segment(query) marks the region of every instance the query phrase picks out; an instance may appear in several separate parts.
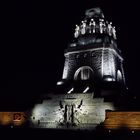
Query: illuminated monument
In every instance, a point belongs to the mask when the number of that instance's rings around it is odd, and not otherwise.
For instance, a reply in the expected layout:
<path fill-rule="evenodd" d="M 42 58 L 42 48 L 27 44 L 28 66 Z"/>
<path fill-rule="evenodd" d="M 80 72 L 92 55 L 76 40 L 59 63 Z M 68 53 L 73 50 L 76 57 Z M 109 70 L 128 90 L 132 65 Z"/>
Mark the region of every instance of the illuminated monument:
<path fill-rule="evenodd" d="M 69 44 L 64 54 L 65 56 L 65 61 L 62 79 L 61 81 L 57 82 L 57 92 L 53 92 L 46 95 L 42 103 L 35 105 L 31 113 L 31 117 L 32 127 L 42 128 L 65 129 L 94 129 L 104 122 L 105 118 L 105 114 L 106 110 L 115 110 L 119 109 L 117 105 L 119 97 L 122 92 L 125 88 L 125 81 L 123 69 L 123 59 L 120 51 L 117 47 L 116 39 L 116 31 L 114 26 L 104 18 L 104 15 L 100 8 L 94 8 L 86 11 L 85 13 L 85 17 L 78 26 L 76 25 L 73 42 Z"/>
<path fill-rule="evenodd" d="M 86 15 L 85 19 L 79 24 L 81 25 L 76 25 L 76 27 L 74 35 L 75 38 L 73 42 L 69 44 L 67 49 L 65 51 L 65 63 L 62 80 L 66 82 L 70 81 L 71 84 L 71 82 L 80 81 L 92 81 L 93 84 L 96 83 L 100 82 L 115 81 L 122 84 L 125 84 L 123 69 L 122 63 L 123 59 L 121 55 L 120 51 L 117 47 L 116 40 L 116 31 L 114 26 L 112 26 L 112 23 L 105 20 L 102 12 L 101 9 L 97 8 L 95 9 L 91 9 L 86 11 L 85 15 Z M 57 83 L 61 85 L 61 82 Z"/>

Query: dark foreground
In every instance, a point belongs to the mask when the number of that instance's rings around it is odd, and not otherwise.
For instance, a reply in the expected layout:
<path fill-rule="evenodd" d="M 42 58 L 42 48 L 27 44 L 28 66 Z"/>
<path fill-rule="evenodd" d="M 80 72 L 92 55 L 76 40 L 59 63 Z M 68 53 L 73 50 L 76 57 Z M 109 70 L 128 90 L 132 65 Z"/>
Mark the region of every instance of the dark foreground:
<path fill-rule="evenodd" d="M 81 130 L 75 131 L 59 130 L 55 130 L 37 129 L 29 129 L 21 128 L 23 129 L 7 128 L 3 129 L 0 129 L 1 135 L 5 139 L 10 139 L 14 140 L 16 139 L 20 140 L 22 139 L 29 140 L 27 139 L 35 140 L 33 139 L 42 140 L 50 140 L 54 139 L 57 140 L 72 140 L 76 139 L 85 140 L 121 140 L 140 140 L 140 131 L 131 131 L 127 130 L 115 131 L 102 131 L 98 132 L 92 131 L 79 131 Z"/>

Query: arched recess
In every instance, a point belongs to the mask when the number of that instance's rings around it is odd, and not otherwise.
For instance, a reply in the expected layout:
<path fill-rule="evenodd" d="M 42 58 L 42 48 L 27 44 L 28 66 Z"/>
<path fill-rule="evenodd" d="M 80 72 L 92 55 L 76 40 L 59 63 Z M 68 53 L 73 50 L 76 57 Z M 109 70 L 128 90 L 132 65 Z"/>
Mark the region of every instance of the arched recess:
<path fill-rule="evenodd" d="M 117 73 L 117 81 L 122 82 L 122 74 L 120 70 L 118 70 Z"/>
<path fill-rule="evenodd" d="M 92 79 L 94 75 L 92 74 L 94 73 L 92 68 L 88 66 L 83 66 L 79 68 L 78 68 L 75 73 L 74 76 L 74 80 L 88 80 Z"/>

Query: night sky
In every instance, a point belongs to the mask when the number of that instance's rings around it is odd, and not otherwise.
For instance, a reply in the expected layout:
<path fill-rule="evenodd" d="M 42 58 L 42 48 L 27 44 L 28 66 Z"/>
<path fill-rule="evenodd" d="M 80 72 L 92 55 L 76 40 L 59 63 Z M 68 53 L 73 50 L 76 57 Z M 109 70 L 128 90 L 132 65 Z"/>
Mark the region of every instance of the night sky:
<path fill-rule="evenodd" d="M 140 13 L 139 3 L 131 0 L 132 1 L 104 0 L 68 0 L 63 1 L 53 0 L 44 2 L 38 1 L 24 1 L 22 0 L 12 4 L 12 8 L 8 11 L 8 15 L 5 19 L 4 32 L 5 40 L 4 51 L 2 51 L 1 59 L 2 79 L 2 86 L 0 94 L 0 109 L 7 108 L 15 105 L 20 107 L 27 106 L 30 102 L 31 104 L 33 99 L 38 97 L 42 93 L 49 91 L 55 87 L 57 81 L 61 79 L 63 70 L 64 60 L 64 50 L 67 46 L 67 42 L 68 43 L 72 40 L 75 24 L 79 23 L 84 17 L 84 11 L 89 8 L 96 7 L 96 6 L 101 7 L 107 20 L 112 21 L 115 26 L 116 26 L 118 42 L 118 48 L 122 50 L 122 54 L 124 58 L 124 69 L 126 78 L 126 82 L 131 94 L 139 96 L 139 91 L 140 81 L 139 83 L 140 73 L 140 54 L 139 50 L 140 36 L 140 17 L 139 13 Z"/>

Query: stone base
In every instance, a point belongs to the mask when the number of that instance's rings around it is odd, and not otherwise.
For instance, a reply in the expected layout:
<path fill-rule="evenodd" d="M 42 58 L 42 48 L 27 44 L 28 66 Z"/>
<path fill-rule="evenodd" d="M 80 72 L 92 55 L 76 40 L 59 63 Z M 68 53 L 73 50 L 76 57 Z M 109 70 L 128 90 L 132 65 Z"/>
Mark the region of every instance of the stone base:
<path fill-rule="evenodd" d="M 105 118 L 105 110 L 114 110 L 113 106 L 111 102 L 104 102 L 104 98 L 94 98 L 92 93 L 80 94 L 82 93 L 75 93 L 73 94 L 52 95 L 48 95 L 48 99 L 44 100 L 42 104 L 36 104 L 32 111 L 31 121 L 33 125 L 33 127 L 38 128 L 44 128 L 63 129 L 95 129 L 96 126 L 101 123 L 104 122 Z"/>

